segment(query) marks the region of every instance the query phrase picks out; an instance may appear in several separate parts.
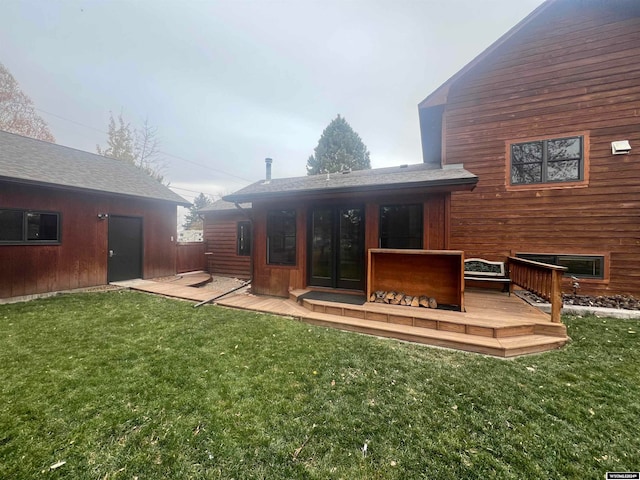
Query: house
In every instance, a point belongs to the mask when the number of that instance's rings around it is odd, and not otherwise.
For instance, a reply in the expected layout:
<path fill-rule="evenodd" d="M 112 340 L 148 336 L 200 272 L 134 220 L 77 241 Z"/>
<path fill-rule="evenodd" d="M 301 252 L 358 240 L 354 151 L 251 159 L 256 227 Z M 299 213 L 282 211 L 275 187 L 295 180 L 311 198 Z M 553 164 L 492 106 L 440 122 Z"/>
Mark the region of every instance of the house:
<path fill-rule="evenodd" d="M 422 164 L 271 180 L 269 158 L 266 180 L 257 182 L 222 199 L 233 204 L 251 203 L 252 251 L 252 288 L 254 293 L 286 297 L 290 290 L 310 287 L 359 291 L 367 291 L 368 250 L 379 247 L 393 249 L 445 249 L 450 247 L 450 200 L 453 192 L 472 190 L 479 179 L 459 165 Z"/>
<path fill-rule="evenodd" d="M 209 274 L 249 279 L 251 276 L 251 249 L 252 245 L 251 210 L 251 204 L 244 204 L 237 206 L 232 203 L 220 200 L 199 210 L 203 218 L 203 235 L 206 246 L 206 254 Z"/>
<path fill-rule="evenodd" d="M 0 299 L 102 285 L 118 280 L 172 275 L 176 273 L 176 251 L 177 205 L 190 205 L 185 200 L 129 163 L 50 143 L 0 131 L 0 281 Z"/>
<path fill-rule="evenodd" d="M 421 102 L 419 110 L 424 164 L 451 166 L 464 162 L 465 168 L 478 177 L 476 189 L 451 192 L 448 248 L 463 250 L 467 256 L 501 260 L 512 255 L 568 267 L 563 290 L 569 291 L 577 281 L 580 294 L 640 294 L 640 3 L 636 0 L 548 0 Z"/>

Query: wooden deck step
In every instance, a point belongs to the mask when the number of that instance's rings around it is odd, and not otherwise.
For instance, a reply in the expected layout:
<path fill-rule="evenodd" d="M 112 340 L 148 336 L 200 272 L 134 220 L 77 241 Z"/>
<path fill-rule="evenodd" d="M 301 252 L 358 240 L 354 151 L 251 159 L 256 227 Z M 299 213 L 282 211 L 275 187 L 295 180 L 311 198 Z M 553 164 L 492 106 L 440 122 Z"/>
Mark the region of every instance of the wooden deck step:
<path fill-rule="evenodd" d="M 361 306 L 341 304 L 316 300 L 303 299 L 301 305 L 310 311 L 346 317 L 357 318 L 371 321 L 389 323 L 439 330 L 496 338 L 502 338 L 534 334 L 536 326 L 534 322 L 503 323 L 484 320 L 469 320 L 458 312 L 440 312 L 430 315 L 432 311 L 427 309 L 418 310 L 407 307 L 380 305 L 371 306 L 365 305 Z M 444 318 L 440 313 L 445 313 Z"/>
<path fill-rule="evenodd" d="M 291 316 L 307 323 L 349 331 L 436 346 L 496 356 L 504 358 L 542 352 L 562 347 L 568 340 L 567 336 L 562 337 L 532 334 L 525 334 L 518 336 L 499 338 L 453 331 L 436 329 L 371 320 L 309 310 L 293 300 L 270 297 L 263 297 L 247 294 L 240 294 L 227 297 L 216 303 L 223 306 L 266 312 L 275 314 Z"/>
<path fill-rule="evenodd" d="M 195 271 L 193 272 L 182 273 L 170 278 L 163 277 L 160 281 L 163 283 L 168 283 L 176 285 L 195 287 L 199 287 L 208 283 L 212 281 L 212 277 L 208 272 L 200 271 Z"/>
<path fill-rule="evenodd" d="M 528 354 L 538 353 L 560 348 L 566 344 L 567 338 L 531 334 L 508 338 L 495 338 L 443 330 L 437 330 L 426 328 L 356 319 L 350 319 L 314 312 L 300 319 L 306 322 L 312 324 L 383 337 L 396 339 L 429 345 L 466 351 L 507 358 Z"/>
<path fill-rule="evenodd" d="M 565 338 L 567 334 L 566 327 L 563 323 L 552 323 L 549 316 L 515 296 L 507 296 L 499 292 L 488 293 L 483 291 L 469 292 L 465 293 L 466 312 L 439 310 L 365 302 L 362 306 L 307 298 L 303 295 L 309 290 L 295 290 L 290 293 L 290 298 L 297 301 L 312 311 L 388 323 L 394 323 L 499 338 L 532 334 L 547 335 Z"/>

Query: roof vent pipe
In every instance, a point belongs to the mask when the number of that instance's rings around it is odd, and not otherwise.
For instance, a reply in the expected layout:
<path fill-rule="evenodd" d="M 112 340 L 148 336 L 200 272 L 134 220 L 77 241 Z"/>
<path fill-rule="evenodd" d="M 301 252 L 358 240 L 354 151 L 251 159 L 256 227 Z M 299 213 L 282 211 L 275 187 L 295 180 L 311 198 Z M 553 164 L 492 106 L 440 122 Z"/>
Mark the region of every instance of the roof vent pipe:
<path fill-rule="evenodd" d="M 266 182 L 269 182 L 271 179 L 271 171 L 272 159 L 270 158 L 265 158 L 266 170 Z"/>

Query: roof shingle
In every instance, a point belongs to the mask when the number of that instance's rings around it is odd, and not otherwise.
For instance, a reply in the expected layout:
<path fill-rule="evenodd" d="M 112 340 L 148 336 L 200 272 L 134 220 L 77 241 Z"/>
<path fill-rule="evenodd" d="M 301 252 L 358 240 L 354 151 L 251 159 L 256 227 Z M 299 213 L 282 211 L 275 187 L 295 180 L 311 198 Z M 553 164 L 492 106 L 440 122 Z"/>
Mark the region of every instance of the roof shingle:
<path fill-rule="evenodd" d="M 93 191 L 167 201 L 182 205 L 190 205 L 187 201 L 130 163 L 55 144 L 0 131 L 0 180 Z"/>
<path fill-rule="evenodd" d="M 434 165 L 422 163 L 422 164 L 354 171 L 347 173 L 337 173 L 259 181 L 223 198 L 229 202 L 249 202 L 263 198 L 301 194 L 305 194 L 355 192 L 380 189 L 386 189 L 445 186 L 450 185 L 475 185 L 478 179 L 475 175 L 467 171 L 460 165 L 449 165 L 444 168 Z"/>

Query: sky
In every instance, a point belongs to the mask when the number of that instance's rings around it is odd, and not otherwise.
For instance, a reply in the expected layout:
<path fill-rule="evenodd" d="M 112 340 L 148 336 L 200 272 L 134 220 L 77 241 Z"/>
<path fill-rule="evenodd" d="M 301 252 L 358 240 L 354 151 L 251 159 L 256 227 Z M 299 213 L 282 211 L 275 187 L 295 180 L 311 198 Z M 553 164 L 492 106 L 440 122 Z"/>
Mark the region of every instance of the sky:
<path fill-rule="evenodd" d="M 146 121 L 157 128 L 166 179 L 173 190 L 191 202 L 200 191 L 217 199 L 265 177 L 265 157 L 273 157 L 273 178 L 306 175 L 305 165 L 326 126 L 340 113 L 367 145 L 373 168 L 422 162 L 417 104 L 543 2 L 539 0 L 283 0 L 3 0 L 0 9 L 0 59 L 33 102 L 59 144 L 91 152 L 106 144 L 109 114 L 121 115 L 136 128 Z"/>

